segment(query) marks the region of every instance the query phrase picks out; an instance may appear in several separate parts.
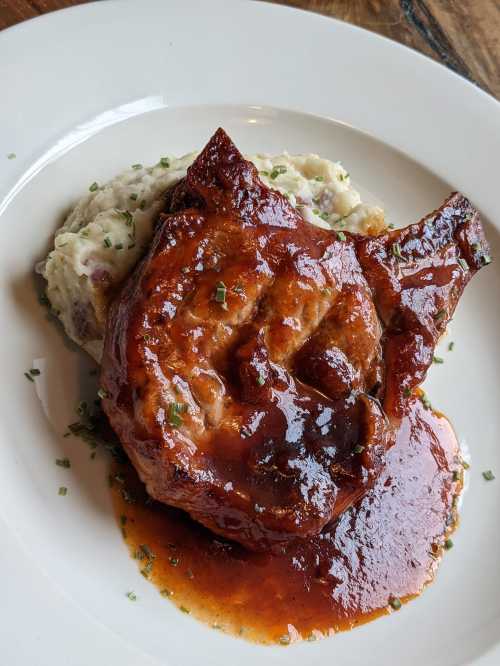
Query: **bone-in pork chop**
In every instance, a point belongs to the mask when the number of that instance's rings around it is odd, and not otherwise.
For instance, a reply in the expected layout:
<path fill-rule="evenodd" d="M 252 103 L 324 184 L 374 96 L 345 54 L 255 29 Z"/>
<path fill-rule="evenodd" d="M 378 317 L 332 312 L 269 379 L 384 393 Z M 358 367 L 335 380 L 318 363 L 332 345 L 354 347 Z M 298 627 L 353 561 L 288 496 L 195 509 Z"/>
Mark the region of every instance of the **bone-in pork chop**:
<path fill-rule="evenodd" d="M 365 494 L 383 467 L 384 453 L 393 441 L 393 427 L 404 412 L 406 397 L 424 379 L 435 345 L 472 274 L 488 261 L 488 250 L 476 212 L 462 195 L 452 195 L 440 209 L 418 224 L 371 238 L 321 229 L 304 222 L 284 196 L 263 186 L 253 165 L 245 160 L 220 128 L 168 198 L 151 247 L 112 305 L 107 327 L 102 375 L 104 409 L 153 499 L 182 508 L 212 530 L 254 549 L 264 549 L 293 538 L 313 535 Z"/>

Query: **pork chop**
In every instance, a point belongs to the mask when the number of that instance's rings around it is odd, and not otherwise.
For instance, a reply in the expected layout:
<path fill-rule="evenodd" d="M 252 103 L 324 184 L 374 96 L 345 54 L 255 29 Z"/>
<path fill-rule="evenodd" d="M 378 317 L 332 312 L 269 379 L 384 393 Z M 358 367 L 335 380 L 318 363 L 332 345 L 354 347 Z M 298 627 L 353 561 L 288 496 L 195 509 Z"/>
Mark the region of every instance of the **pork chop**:
<path fill-rule="evenodd" d="M 444 330 L 469 279 L 490 258 L 477 213 L 463 196 L 454 193 L 440 209 L 418 224 L 371 238 L 317 228 L 304 221 L 282 194 L 263 185 L 254 166 L 243 158 L 224 131 L 219 129 L 180 182 L 169 194 L 152 245 L 113 303 L 107 325 L 102 371 L 103 407 L 152 498 L 183 509 L 210 529 L 253 549 L 268 549 L 294 538 L 314 535 L 367 492 L 381 470 L 408 395 L 425 378 L 437 339 Z"/>

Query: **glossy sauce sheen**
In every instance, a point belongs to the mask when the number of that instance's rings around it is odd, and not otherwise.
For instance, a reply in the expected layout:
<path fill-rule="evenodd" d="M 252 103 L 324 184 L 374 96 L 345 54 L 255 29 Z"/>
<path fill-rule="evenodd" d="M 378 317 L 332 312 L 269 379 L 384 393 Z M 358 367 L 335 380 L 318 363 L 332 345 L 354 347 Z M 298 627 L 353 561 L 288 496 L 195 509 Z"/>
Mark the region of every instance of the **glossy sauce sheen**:
<path fill-rule="evenodd" d="M 402 420 L 396 443 L 388 452 L 385 469 L 363 500 L 343 514 L 334 526 L 329 526 L 318 536 L 287 545 L 280 554 L 250 552 L 209 532 L 180 511 L 155 503 L 143 503 L 147 496 L 131 465 L 120 465 L 118 471 L 125 479 L 125 487 L 136 501 L 125 502 L 122 483 L 114 483 L 114 501 L 127 543 L 133 556 L 144 543 L 154 555 L 154 559 L 145 556 L 137 562 L 164 595 L 180 608 L 224 631 L 258 642 L 286 644 L 301 639 L 311 640 L 354 627 L 392 610 L 391 599 L 407 600 L 417 594 L 432 580 L 442 553 L 444 541 L 456 524 L 456 500 L 462 486 L 462 470 L 456 438 L 448 420 L 424 407 L 419 398 L 411 398 L 407 415 Z"/>

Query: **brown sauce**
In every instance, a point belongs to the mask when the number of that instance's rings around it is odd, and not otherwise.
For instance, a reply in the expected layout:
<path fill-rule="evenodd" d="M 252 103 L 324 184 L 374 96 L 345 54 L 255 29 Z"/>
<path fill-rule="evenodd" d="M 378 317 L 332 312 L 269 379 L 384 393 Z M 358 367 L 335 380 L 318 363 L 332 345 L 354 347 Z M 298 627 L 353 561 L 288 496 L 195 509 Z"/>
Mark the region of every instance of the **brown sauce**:
<path fill-rule="evenodd" d="M 138 557 L 139 567 L 164 595 L 183 610 L 223 631 L 262 643 L 287 643 L 302 639 L 312 640 L 354 627 L 398 608 L 399 604 L 419 594 L 434 577 L 446 540 L 456 523 L 456 499 L 462 487 L 462 469 L 456 437 L 447 419 L 424 408 L 420 400 L 414 398 L 409 415 L 402 420 L 396 443 L 388 453 L 386 467 L 374 487 L 362 501 L 342 515 L 336 524 L 327 528 L 317 537 L 287 546 L 282 554 L 254 553 L 214 535 L 193 521 L 183 512 L 149 501 L 143 487 L 130 465 L 117 465 L 118 482 L 113 483 L 114 504 L 131 554 Z"/>

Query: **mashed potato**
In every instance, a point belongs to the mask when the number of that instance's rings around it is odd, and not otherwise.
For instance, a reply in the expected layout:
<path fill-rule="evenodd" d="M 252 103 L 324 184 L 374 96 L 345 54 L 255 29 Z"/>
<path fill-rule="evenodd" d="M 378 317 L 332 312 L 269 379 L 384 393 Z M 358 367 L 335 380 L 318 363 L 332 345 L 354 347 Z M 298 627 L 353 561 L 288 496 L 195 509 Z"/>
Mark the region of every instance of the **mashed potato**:
<path fill-rule="evenodd" d="M 109 302 L 114 292 L 133 268 L 148 246 L 153 234 L 154 222 L 162 207 L 162 194 L 184 176 L 196 153 L 179 158 L 172 156 L 163 157 L 155 166 L 146 168 L 139 164 L 134 165 L 104 185 L 92 184 L 87 195 L 81 198 L 55 236 L 54 248 L 40 267 L 40 271 L 47 281 L 47 295 L 53 309 L 61 321 L 68 335 L 99 362 L 101 357 L 104 331 Z M 284 194 L 307 222 L 325 228 L 351 231 L 366 234 L 377 234 L 385 228 L 383 210 L 362 203 L 359 194 L 351 185 L 349 175 L 341 165 L 314 155 L 290 155 L 286 154 L 272 157 L 261 155 L 248 157 L 256 166 L 264 183 Z"/>

